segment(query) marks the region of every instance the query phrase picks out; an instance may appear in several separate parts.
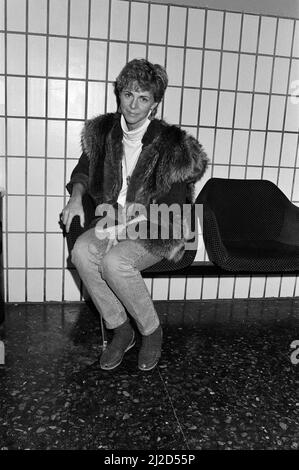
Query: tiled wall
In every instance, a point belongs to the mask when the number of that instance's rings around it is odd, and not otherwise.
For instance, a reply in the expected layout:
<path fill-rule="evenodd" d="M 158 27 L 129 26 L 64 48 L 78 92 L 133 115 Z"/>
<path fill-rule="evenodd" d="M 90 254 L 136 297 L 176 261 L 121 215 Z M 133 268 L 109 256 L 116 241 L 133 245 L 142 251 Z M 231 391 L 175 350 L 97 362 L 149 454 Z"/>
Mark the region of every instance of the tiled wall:
<path fill-rule="evenodd" d="M 79 135 L 85 119 L 99 113 L 116 110 L 112 82 L 127 60 L 136 57 L 145 57 L 165 65 L 169 73 L 170 83 L 160 114 L 169 122 L 181 125 L 201 140 L 211 159 L 210 169 L 197 189 L 211 176 L 239 178 L 261 178 L 273 180 L 295 204 L 299 204 L 299 171 L 298 148 L 299 107 L 295 93 L 299 86 L 299 20 L 149 3 L 111 0 L 0 0 L 0 186 L 6 187 L 4 249 L 6 273 L 6 297 L 9 302 L 79 300 L 81 295 L 66 264 L 67 250 L 58 223 L 58 215 L 66 202 L 65 184 L 80 154 Z M 174 299 L 270 297 L 299 295 L 299 285 L 295 276 L 276 277 L 179 279 L 147 281 L 155 299 Z M 204 259 L 205 253 L 202 247 L 198 252 L 197 260 Z"/>

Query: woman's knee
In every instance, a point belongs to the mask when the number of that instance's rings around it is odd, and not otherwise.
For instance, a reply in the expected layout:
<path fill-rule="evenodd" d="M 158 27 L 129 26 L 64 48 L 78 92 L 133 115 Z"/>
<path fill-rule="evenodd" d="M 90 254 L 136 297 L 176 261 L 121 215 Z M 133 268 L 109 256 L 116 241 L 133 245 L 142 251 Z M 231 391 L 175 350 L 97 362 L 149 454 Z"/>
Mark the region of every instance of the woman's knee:
<path fill-rule="evenodd" d="M 88 241 L 85 236 L 80 236 L 76 241 L 72 250 L 71 255 L 71 259 L 73 264 L 75 265 L 82 260 L 87 259 L 88 251 L 88 245 L 89 245 Z"/>
<path fill-rule="evenodd" d="M 122 275 L 122 273 L 126 272 L 132 268 L 126 259 L 125 259 L 114 251 L 112 248 L 104 257 L 102 261 L 102 274 L 103 278 L 107 280 L 113 278 L 115 279 L 117 276 Z"/>

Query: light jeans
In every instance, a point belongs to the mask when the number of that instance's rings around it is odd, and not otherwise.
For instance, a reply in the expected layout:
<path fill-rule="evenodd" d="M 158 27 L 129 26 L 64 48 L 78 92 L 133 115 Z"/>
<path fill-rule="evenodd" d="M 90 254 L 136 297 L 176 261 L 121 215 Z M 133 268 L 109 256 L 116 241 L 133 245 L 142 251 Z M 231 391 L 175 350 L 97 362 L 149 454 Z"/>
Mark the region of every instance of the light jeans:
<path fill-rule="evenodd" d="M 128 317 L 126 311 L 133 317 L 141 334 L 149 336 L 159 325 L 159 319 L 146 285 L 140 273 L 144 269 L 153 265 L 162 259 L 146 251 L 138 242 L 131 240 L 122 240 L 105 254 L 107 240 L 96 239 L 94 227 L 83 233 L 77 240 L 72 251 L 72 260 L 92 300 L 105 322 L 107 328 L 113 329 L 124 323 Z"/>

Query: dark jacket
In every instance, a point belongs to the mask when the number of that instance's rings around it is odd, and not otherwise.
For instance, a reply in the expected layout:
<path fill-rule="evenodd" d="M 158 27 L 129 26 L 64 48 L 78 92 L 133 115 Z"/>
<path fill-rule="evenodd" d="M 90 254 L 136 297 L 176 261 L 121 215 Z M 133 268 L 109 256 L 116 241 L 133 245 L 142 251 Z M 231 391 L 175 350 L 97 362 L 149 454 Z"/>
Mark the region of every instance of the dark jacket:
<path fill-rule="evenodd" d="M 135 168 L 131 176 L 127 192 L 126 202 L 143 204 L 147 209 L 152 204 L 168 204 L 177 203 L 181 205 L 194 202 L 194 185 L 203 175 L 207 167 L 208 159 L 202 147 L 195 138 L 176 126 L 168 124 L 162 120 L 154 119 L 150 123 L 142 140 L 143 147 Z M 115 205 L 122 186 L 122 164 L 123 150 L 122 141 L 123 135 L 120 123 L 120 113 L 112 113 L 99 116 L 86 122 L 82 132 L 81 140 L 83 152 L 77 165 L 74 169 L 67 187 L 71 195 L 73 183 L 82 183 L 97 205 L 104 203 Z M 171 236 L 169 239 L 147 240 L 139 240 L 147 249 L 155 254 L 177 261 L 184 255 L 184 239 L 175 239 Z"/>

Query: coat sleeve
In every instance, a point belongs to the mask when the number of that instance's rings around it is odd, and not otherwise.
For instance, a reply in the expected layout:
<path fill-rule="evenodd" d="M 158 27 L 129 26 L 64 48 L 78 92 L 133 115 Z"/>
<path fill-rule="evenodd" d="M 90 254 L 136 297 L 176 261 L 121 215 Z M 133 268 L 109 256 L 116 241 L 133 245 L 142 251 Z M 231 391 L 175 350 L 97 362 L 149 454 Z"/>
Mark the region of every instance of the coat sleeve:
<path fill-rule="evenodd" d="M 67 183 L 66 188 L 70 195 L 72 194 L 73 185 L 76 183 L 81 183 L 87 191 L 88 186 L 89 174 L 89 161 L 88 157 L 85 152 L 83 152 L 77 164 L 72 172 L 71 177 L 69 182 Z"/>

